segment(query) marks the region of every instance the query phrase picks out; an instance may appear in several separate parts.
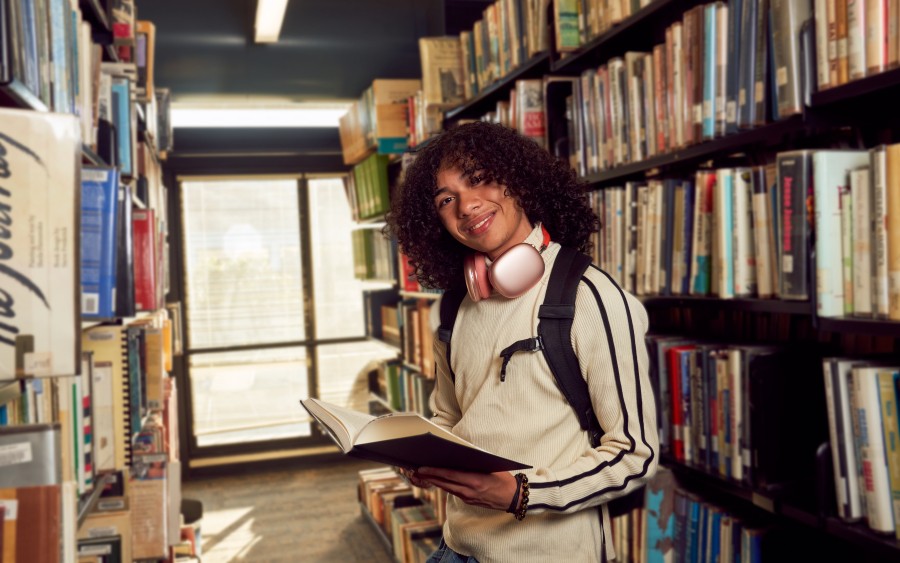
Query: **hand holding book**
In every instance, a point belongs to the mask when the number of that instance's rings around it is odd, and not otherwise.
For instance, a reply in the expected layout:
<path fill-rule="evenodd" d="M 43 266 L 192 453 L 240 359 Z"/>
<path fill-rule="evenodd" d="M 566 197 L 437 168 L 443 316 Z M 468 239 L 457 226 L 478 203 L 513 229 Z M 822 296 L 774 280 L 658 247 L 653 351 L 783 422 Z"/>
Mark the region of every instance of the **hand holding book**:
<path fill-rule="evenodd" d="M 487 473 L 529 468 L 526 464 L 507 459 L 477 447 L 414 413 L 393 413 L 376 417 L 311 398 L 301 401 L 302 406 L 320 423 L 345 454 L 376 462 L 412 469 L 423 467 L 434 467 L 466 472 Z"/>

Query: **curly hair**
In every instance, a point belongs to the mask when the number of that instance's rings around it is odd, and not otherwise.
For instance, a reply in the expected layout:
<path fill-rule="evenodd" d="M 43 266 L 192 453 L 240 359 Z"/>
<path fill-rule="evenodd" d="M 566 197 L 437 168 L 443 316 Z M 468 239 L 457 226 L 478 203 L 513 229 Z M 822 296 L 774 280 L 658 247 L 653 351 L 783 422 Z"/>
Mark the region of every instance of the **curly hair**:
<path fill-rule="evenodd" d="M 591 234 L 599 229 L 599 221 L 589 205 L 585 186 L 567 164 L 553 156 L 532 140 L 505 126 L 484 122 L 472 122 L 449 130 L 431 140 L 419 150 L 413 163 L 409 166 L 387 217 L 386 234 L 397 239 L 402 250 L 407 256 L 419 282 L 425 287 L 448 289 L 460 286 L 463 282 L 463 259 L 471 250 L 452 237 L 442 225 L 433 201 L 438 173 L 457 167 L 467 178 L 477 173 L 487 181 L 493 180 L 506 187 L 509 194 L 516 199 L 530 221 L 543 223 L 555 242 L 588 253 L 591 247 Z"/>

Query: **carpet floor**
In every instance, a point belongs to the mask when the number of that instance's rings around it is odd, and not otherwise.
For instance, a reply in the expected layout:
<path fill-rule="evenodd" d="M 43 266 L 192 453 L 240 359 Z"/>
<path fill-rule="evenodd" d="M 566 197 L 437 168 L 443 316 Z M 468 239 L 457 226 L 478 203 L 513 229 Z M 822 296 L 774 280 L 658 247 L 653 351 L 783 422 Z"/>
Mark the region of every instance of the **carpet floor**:
<path fill-rule="evenodd" d="M 183 482 L 183 497 L 201 500 L 203 507 L 201 527 L 202 562 L 209 563 L 249 562 L 256 563 L 277 563 L 300 562 L 319 563 L 346 562 L 393 563 L 394 559 L 377 533 L 361 513 L 357 497 L 357 471 L 375 466 L 348 458 L 311 467 L 261 471 L 233 476 L 213 477 Z"/>

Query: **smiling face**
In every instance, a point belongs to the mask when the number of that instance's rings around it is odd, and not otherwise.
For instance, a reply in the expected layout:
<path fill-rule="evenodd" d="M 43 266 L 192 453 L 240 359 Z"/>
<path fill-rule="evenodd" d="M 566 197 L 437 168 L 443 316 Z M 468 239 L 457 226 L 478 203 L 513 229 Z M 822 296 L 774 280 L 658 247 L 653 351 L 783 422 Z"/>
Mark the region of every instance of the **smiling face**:
<path fill-rule="evenodd" d="M 479 171 L 467 177 L 459 168 L 449 168 L 438 172 L 437 185 L 433 198 L 434 204 L 443 226 L 454 238 L 467 247 L 486 254 L 493 260 L 510 248 L 524 241 L 532 230 L 532 225 L 515 199 L 507 194 L 506 187 L 493 181 L 485 181 Z"/>

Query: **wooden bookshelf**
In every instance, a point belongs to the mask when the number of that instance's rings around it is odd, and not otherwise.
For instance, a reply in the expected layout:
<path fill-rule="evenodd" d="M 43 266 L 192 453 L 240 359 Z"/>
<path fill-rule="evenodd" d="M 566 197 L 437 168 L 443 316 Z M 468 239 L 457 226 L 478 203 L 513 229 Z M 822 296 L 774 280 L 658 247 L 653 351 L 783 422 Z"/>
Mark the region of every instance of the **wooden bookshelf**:
<path fill-rule="evenodd" d="M 825 520 L 824 529 L 829 534 L 844 539 L 857 545 L 879 557 L 883 557 L 885 561 L 895 561 L 900 560 L 900 541 L 893 536 L 875 533 L 864 524 L 858 523 L 848 523 L 834 517 L 830 517 Z"/>
<path fill-rule="evenodd" d="M 715 158 L 727 156 L 737 153 L 744 153 L 750 148 L 784 146 L 785 138 L 806 135 L 809 131 L 804 122 L 804 116 L 795 115 L 785 119 L 716 139 L 700 143 L 649 158 L 641 161 L 625 164 L 584 177 L 583 180 L 593 189 L 634 179 L 659 174 L 667 169 L 696 167 L 701 162 Z"/>
<path fill-rule="evenodd" d="M 838 86 L 820 91 L 811 94 L 810 106 L 814 109 L 824 109 L 848 104 L 857 105 L 861 103 L 865 103 L 866 99 L 879 96 L 885 96 L 895 99 L 900 93 L 900 68 L 895 68 Z"/>
<path fill-rule="evenodd" d="M 550 52 L 544 52 L 533 57 L 481 92 L 475 97 L 461 105 L 445 113 L 445 122 L 466 118 L 478 119 L 481 115 L 495 108 L 497 100 L 508 99 L 509 93 L 514 86 L 516 80 L 531 78 L 541 78 L 550 71 Z"/>
<path fill-rule="evenodd" d="M 655 0 L 574 51 L 553 61 L 551 71 L 556 75 L 576 75 L 586 70 L 595 68 L 610 58 L 621 54 L 630 49 L 646 48 L 646 38 L 654 36 L 660 27 L 672 23 L 686 11 L 694 6 L 705 2 L 701 0 Z"/>
<path fill-rule="evenodd" d="M 830 332 L 841 332 L 882 336 L 891 336 L 896 338 L 900 337 L 900 322 L 882 319 L 862 318 L 839 318 L 817 317 L 816 320 L 819 330 Z"/>
<path fill-rule="evenodd" d="M 811 315 L 812 307 L 810 301 L 790 301 L 775 299 L 740 298 L 724 299 L 715 297 L 693 296 L 677 296 L 650 296 L 637 298 L 647 307 L 701 307 L 714 308 L 720 310 L 743 311 L 749 311 L 767 313 L 782 313 L 794 315 Z"/>
<path fill-rule="evenodd" d="M 393 561 L 399 563 L 393 553 L 393 545 L 390 539 L 384 531 L 378 524 L 364 503 L 360 503 L 360 510 L 364 519 L 369 522 L 370 526 L 379 538 L 381 545 L 385 548 L 386 552 L 390 555 Z"/>

